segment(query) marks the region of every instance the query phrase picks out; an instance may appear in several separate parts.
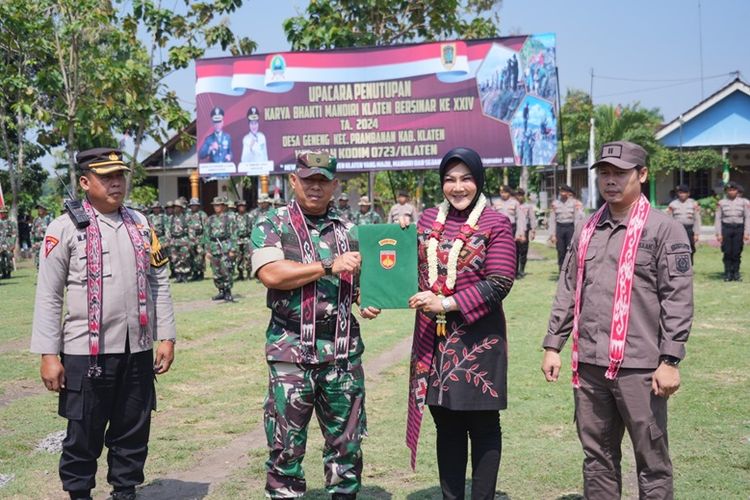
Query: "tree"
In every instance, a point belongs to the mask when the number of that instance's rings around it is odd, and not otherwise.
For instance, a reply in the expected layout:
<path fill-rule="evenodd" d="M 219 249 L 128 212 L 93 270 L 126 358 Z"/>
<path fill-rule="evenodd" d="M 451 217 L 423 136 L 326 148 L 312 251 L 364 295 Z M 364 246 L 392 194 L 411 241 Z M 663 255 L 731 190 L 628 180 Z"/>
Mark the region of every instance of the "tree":
<path fill-rule="evenodd" d="M 12 2 L 0 2 L 0 153 L 0 157 L 7 163 L 11 190 L 11 217 L 16 219 L 18 212 L 19 191 L 27 164 L 43 154 L 41 149 L 30 143 L 29 134 L 47 115 L 43 105 L 39 101 L 40 88 L 48 77 L 44 70 L 52 61 L 50 51 L 43 34 L 49 33 L 49 26 L 44 13 L 43 4 L 20 0 Z"/>
<path fill-rule="evenodd" d="M 293 50 L 310 50 L 349 47 L 380 46 L 420 41 L 430 41 L 457 37 L 469 39 L 488 38 L 498 35 L 500 0 L 372 0 L 365 2 L 358 0 L 311 0 L 305 14 L 287 19 L 284 23 L 284 30 Z"/>
<path fill-rule="evenodd" d="M 162 141 L 170 131 L 184 129 L 190 122 L 190 113 L 182 108 L 175 92 L 168 89 L 164 79 L 175 71 L 187 68 L 192 61 L 203 56 L 208 47 L 221 46 L 222 50 L 230 50 L 233 55 L 248 54 L 256 49 L 256 43 L 247 38 L 236 38 L 224 18 L 216 23 L 216 19 L 233 12 L 242 5 L 242 0 L 216 0 L 212 2 L 185 2 L 185 12 L 174 10 L 174 1 L 164 6 L 160 0 L 134 0 L 131 10 L 123 13 L 122 20 L 128 42 L 125 47 L 136 47 L 126 60 L 122 77 L 127 83 L 124 97 L 123 114 L 119 126 L 124 133 L 133 134 L 134 149 L 131 161 L 131 169 L 134 173 L 139 166 L 137 161 L 143 141 L 149 136 Z M 139 40 L 145 36 L 148 40 L 146 46 L 142 47 Z M 132 176 L 128 174 L 127 182 L 130 189 Z M 162 57 L 163 51 L 167 52 L 166 57 Z"/>
<path fill-rule="evenodd" d="M 593 114 L 593 104 L 590 95 L 583 91 L 575 89 L 568 89 L 563 106 L 560 114 L 563 134 L 564 145 L 559 145 L 558 150 L 572 156 L 573 162 L 585 162 L 587 157 L 589 146 L 589 137 L 590 119 Z"/>

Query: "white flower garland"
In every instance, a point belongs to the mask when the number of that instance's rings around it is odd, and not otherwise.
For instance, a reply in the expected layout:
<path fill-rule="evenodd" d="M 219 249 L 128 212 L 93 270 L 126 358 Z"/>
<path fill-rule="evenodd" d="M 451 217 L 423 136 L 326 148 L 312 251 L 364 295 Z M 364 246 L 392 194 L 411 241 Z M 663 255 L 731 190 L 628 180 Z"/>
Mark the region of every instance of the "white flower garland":
<path fill-rule="evenodd" d="M 457 261 L 464 244 L 462 239 L 456 237 L 449 253 L 447 265 L 447 272 L 446 287 L 451 290 L 454 288 L 457 277 Z M 431 237 L 428 242 L 427 254 L 428 262 L 428 279 L 431 287 L 438 280 L 438 261 L 437 252 L 439 240 L 439 234 L 437 238 Z M 465 224 L 475 228 L 481 214 L 487 204 L 487 200 L 484 194 L 480 194 L 476 204 L 469 216 Z M 435 222 L 444 225 L 446 221 L 450 205 L 447 199 L 441 203 Z"/>

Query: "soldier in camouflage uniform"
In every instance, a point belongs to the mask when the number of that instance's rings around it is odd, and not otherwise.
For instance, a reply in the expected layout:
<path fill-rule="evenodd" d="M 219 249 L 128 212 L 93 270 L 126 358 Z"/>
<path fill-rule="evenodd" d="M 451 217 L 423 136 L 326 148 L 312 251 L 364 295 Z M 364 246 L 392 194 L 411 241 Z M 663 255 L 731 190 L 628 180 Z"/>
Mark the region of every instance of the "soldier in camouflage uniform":
<path fill-rule="evenodd" d="M 163 208 L 159 202 L 157 200 L 151 204 L 151 212 L 147 217 L 149 222 L 160 242 L 165 242 L 170 239 L 169 232 L 170 218 L 163 212 Z M 161 246 L 166 255 L 169 255 L 169 252 L 164 250 L 164 245 Z"/>
<path fill-rule="evenodd" d="M 31 235 L 32 251 L 34 255 L 34 260 L 36 268 L 39 268 L 40 249 L 41 249 L 47 227 L 54 218 L 48 212 L 46 207 L 39 202 L 36 206 L 38 215 L 33 221 L 31 229 Z"/>
<path fill-rule="evenodd" d="M 233 265 L 236 249 L 236 234 L 234 217 L 226 212 L 227 202 L 223 197 L 218 196 L 213 199 L 212 204 L 215 213 L 209 217 L 204 236 L 204 240 L 208 253 L 214 277 L 214 284 L 220 292 L 211 300 L 224 300 L 230 302 L 234 301 L 231 290 L 233 283 Z"/>
<path fill-rule="evenodd" d="M 204 240 L 204 234 L 208 219 L 208 215 L 201 208 L 201 204 L 199 198 L 191 198 L 189 205 L 190 211 L 188 214 L 188 223 L 191 234 L 195 236 L 191 241 L 191 249 L 193 269 L 192 270 L 193 280 L 202 280 L 204 276 L 206 264 Z"/>
<path fill-rule="evenodd" d="M 13 267 L 13 258 L 17 235 L 17 227 L 16 223 L 8 218 L 8 208 L 3 205 L 0 209 L 0 279 L 10 278 Z"/>
<path fill-rule="evenodd" d="M 174 214 L 168 230 L 170 237 L 170 260 L 174 266 L 176 283 L 184 283 L 188 281 L 192 268 L 191 242 L 194 238 L 189 229 L 188 218 L 184 212 L 185 204 L 179 199 L 174 202 Z"/>
<path fill-rule="evenodd" d="M 315 410 L 325 442 L 323 453 L 326 487 L 335 499 L 354 499 L 360 488 L 362 467 L 361 439 L 366 435 L 364 379 L 361 356 L 364 349 L 358 323 L 351 313 L 351 299 L 357 295 L 357 277 L 361 260 L 352 222 L 342 219 L 337 211 L 326 207 L 337 186 L 335 178 L 336 160 L 323 151 L 299 155 L 296 172 L 289 177 L 296 198 L 288 206 L 272 211 L 255 226 L 252 235 L 252 271 L 268 289 L 267 304 L 272 311 L 270 323 L 266 332 L 266 355 L 269 368 L 269 388 L 265 404 L 264 420 L 270 453 L 267 465 L 266 495 L 272 498 L 302 497 L 306 489 L 302 463 L 305 453 L 308 424 Z M 359 310 L 363 318 L 374 318 L 380 311 L 370 307 Z"/>
<path fill-rule="evenodd" d="M 359 212 L 351 219 L 356 225 L 377 224 L 382 223 L 382 218 L 377 212 L 371 209 L 372 205 L 367 196 L 362 196 L 358 204 L 359 208 Z"/>
<path fill-rule="evenodd" d="M 250 239 L 253 227 L 253 219 L 250 214 L 246 211 L 247 205 L 245 200 L 241 200 L 237 202 L 237 212 L 235 221 L 237 244 L 237 251 L 236 266 L 238 274 L 238 280 L 244 280 L 246 275 L 249 279 L 251 273 L 250 264 L 250 257 L 252 246 Z"/>
<path fill-rule="evenodd" d="M 174 215 L 174 200 L 168 200 L 165 205 L 165 212 L 167 217 L 168 223 L 168 228 L 171 227 L 172 222 Z M 169 265 L 170 271 L 170 278 L 175 278 L 175 274 L 173 262 L 170 257 Z M 165 250 L 164 251 L 166 255 L 171 255 L 171 251 L 169 249 L 169 241 L 167 241 L 164 246 Z"/>
<path fill-rule="evenodd" d="M 252 221 L 252 225 L 255 226 L 260 220 L 264 219 L 266 215 L 271 208 L 272 201 L 270 197 L 265 193 L 261 193 L 259 196 L 257 201 L 258 207 L 254 209 L 250 212 L 250 216 Z"/>
<path fill-rule="evenodd" d="M 341 218 L 345 219 L 352 222 L 355 215 L 349 205 L 349 199 L 348 194 L 342 193 L 337 200 L 337 209 Z"/>

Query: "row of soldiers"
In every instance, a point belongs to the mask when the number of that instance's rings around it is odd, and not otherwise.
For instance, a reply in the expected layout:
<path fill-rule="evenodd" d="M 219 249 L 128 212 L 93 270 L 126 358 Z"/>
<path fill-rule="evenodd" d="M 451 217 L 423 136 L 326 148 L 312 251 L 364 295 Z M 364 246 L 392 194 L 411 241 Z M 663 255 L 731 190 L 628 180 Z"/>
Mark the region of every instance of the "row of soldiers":
<path fill-rule="evenodd" d="M 11 274 L 14 269 L 14 250 L 17 242 L 18 234 L 17 224 L 12 221 L 8 218 L 8 210 L 5 205 L 0 208 L 0 279 L 6 279 L 11 277 Z M 39 202 L 36 206 L 38 214 L 34 219 L 31 228 L 30 235 L 35 264 L 38 270 L 39 262 L 39 254 L 47 227 L 54 218 L 49 212 L 46 206 Z"/>

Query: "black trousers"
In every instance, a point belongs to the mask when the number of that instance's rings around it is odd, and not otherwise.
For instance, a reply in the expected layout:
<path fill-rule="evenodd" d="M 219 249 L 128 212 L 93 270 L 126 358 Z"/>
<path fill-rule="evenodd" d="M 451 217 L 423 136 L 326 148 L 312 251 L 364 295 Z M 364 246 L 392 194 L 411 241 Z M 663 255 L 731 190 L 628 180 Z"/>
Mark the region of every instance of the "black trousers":
<path fill-rule="evenodd" d="M 575 228 L 574 223 L 557 223 L 556 228 L 556 237 L 557 239 L 556 246 L 558 257 L 558 268 L 561 269 L 569 246 L 573 236 Z"/>
<path fill-rule="evenodd" d="M 61 392 L 59 400 L 59 415 L 68 419 L 67 434 L 63 442 L 63 448 L 58 471 L 65 491 L 86 491 L 94 488 L 98 459 L 105 444 L 108 449 L 107 459 L 108 469 L 107 481 L 116 489 L 133 487 L 144 482 L 143 470 L 147 456 L 151 414 L 156 405 L 152 350 L 138 353 L 109 354 L 99 355 L 99 364 L 102 368 L 102 376 L 95 378 L 86 377 L 90 358 L 86 355 L 62 355 L 62 362 L 65 368 L 66 388 Z"/>
<path fill-rule="evenodd" d="M 741 260 L 741 255 L 743 248 L 744 224 L 726 224 L 722 223 L 722 242 L 721 249 L 723 253 L 723 260 L 725 273 L 739 273 Z"/>
<path fill-rule="evenodd" d="M 691 249 L 691 264 L 694 260 L 694 255 L 696 251 L 696 248 L 694 238 L 694 230 L 692 225 L 682 225 L 685 229 L 690 243 Z"/>
<path fill-rule="evenodd" d="M 523 242 L 516 241 L 517 259 L 517 276 L 521 276 L 525 274 L 525 269 L 527 261 L 529 246 L 529 235 L 530 231 L 527 229 L 525 232 L 525 241 Z"/>
<path fill-rule="evenodd" d="M 498 410 L 476 411 L 456 411 L 438 406 L 429 406 L 437 431 L 437 453 L 439 473 L 444 500 L 461 500 L 465 498 L 465 481 L 468 453 L 468 445 L 467 436 L 471 441 L 472 477 L 471 500 L 490 500 L 494 498 L 498 472 L 501 458 L 502 440 Z"/>

